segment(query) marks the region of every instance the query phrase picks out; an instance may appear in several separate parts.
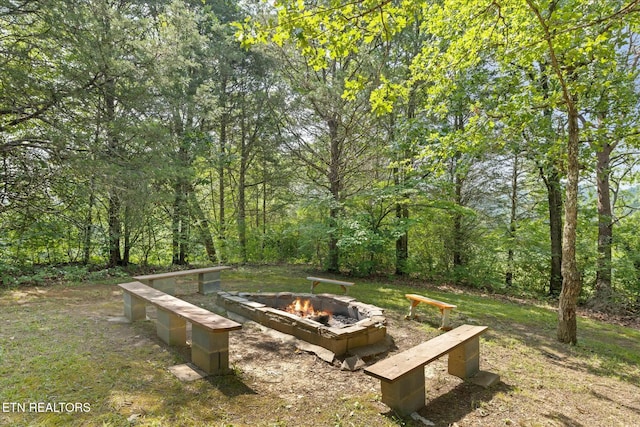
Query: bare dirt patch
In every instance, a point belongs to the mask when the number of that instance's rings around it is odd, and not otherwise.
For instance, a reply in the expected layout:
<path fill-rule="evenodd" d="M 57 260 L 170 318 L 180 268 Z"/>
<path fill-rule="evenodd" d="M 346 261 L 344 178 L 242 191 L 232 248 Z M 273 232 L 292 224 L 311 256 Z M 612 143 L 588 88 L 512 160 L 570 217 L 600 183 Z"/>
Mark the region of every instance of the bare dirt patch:
<path fill-rule="evenodd" d="M 224 426 L 423 426 L 424 422 L 396 416 L 380 401 L 379 382 L 361 372 L 342 371 L 338 363 L 327 363 L 311 353 L 299 350 L 294 339 L 250 322 L 230 335 L 230 358 L 235 374 L 184 383 L 179 381 L 167 370 L 170 366 L 190 361 L 188 348 L 170 348 L 156 338 L 153 323 L 120 324 L 108 320 L 122 313 L 121 294 L 115 286 L 100 285 L 69 288 L 57 287 L 0 294 L 1 351 L 0 370 L 4 377 L 0 394 L 1 401 L 22 400 L 42 394 L 42 399 L 91 399 L 92 413 L 65 417 L 51 414 L 47 417 L 0 413 L 0 425 L 78 425 L 123 426 L 127 425 Z M 481 369 L 499 374 L 502 382 L 488 389 L 462 381 L 446 373 L 446 357 L 426 366 L 427 402 L 418 415 L 436 426 L 640 426 L 640 370 L 598 352 L 590 353 L 588 349 L 562 346 L 554 341 L 552 330 L 495 322 L 481 341 Z M 425 321 L 406 321 L 403 313 L 387 312 L 388 333 L 396 343 L 390 354 L 407 349 L 441 333 L 437 330 L 438 316 L 424 315 Z M 183 298 L 213 309 L 211 298 L 195 295 Z M 618 337 L 621 341 L 615 345 L 631 345 L 629 351 L 640 351 L 638 344 L 625 337 Z M 18 369 L 18 360 L 26 360 L 30 369 Z M 452 320 L 459 323 L 474 321 L 459 317 Z"/>
<path fill-rule="evenodd" d="M 584 360 L 575 349 L 555 343 L 552 332 L 549 336 L 514 325 L 508 332 L 493 329 L 484 337 L 481 352 L 481 368 L 499 374 L 502 382 L 488 389 L 461 380 L 447 374 L 446 357 L 427 366 L 427 405 L 418 413 L 437 426 L 489 426 L 508 425 L 533 426 L 640 426 L 640 402 L 637 397 L 640 389 L 637 385 L 614 378 L 598 376 L 598 368 L 608 361 Z M 281 338 L 267 331 L 264 327 L 251 324 L 232 336 L 230 344 L 233 362 L 256 391 L 268 394 L 275 393 L 295 407 L 297 401 L 316 402 L 317 410 L 321 412 L 324 405 L 333 400 L 363 398 L 377 410 L 392 420 L 395 416 L 379 399 L 379 382 L 361 372 L 344 372 L 339 369 L 340 361 L 329 364 L 312 355 L 297 350 L 294 341 Z M 427 323 L 405 320 L 402 313 L 386 313 L 389 319 L 388 332 L 395 344 L 388 354 L 392 354 L 412 347 L 441 333 L 431 325 L 436 316 Z M 421 422 L 408 419 L 398 423 L 409 425 L 425 425 Z M 629 379 L 640 379 L 639 371 L 626 373 Z M 203 297 L 195 297 L 194 301 L 204 305 Z M 373 363 L 385 354 L 366 360 Z"/>

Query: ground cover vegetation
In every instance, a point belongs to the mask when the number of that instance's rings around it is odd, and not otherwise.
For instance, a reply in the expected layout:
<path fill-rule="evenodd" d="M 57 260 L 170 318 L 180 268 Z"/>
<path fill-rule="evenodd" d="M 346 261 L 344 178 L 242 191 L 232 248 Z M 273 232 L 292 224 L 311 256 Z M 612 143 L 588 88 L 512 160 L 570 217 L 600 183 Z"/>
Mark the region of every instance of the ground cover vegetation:
<path fill-rule="evenodd" d="M 15 426 L 344 426 L 425 426 L 422 421 L 399 417 L 380 402 L 379 382 L 361 372 L 345 371 L 295 347 L 289 339 L 249 323 L 230 335 L 231 375 L 184 382 L 177 379 L 167 368 L 189 360 L 189 348 L 169 347 L 157 338 L 153 321 L 121 323 L 123 297 L 116 283 L 130 280 L 129 276 L 96 278 L 0 290 L 0 390 L 0 424 Z M 574 346 L 567 346 L 555 340 L 555 306 L 537 301 L 495 296 L 458 286 L 427 286 L 421 281 L 359 280 L 348 292 L 358 299 L 384 308 L 395 345 L 392 352 L 408 349 L 438 334 L 439 318 L 436 308 L 421 308 L 419 321 L 404 319 L 409 305 L 404 293 L 423 293 L 458 305 L 451 318 L 454 326 L 469 322 L 491 326 L 481 340 L 481 368 L 500 374 L 501 382 L 487 390 L 446 374 L 446 359 L 427 366 L 427 406 L 418 413 L 436 426 L 631 426 L 640 424 L 640 410 L 637 399 L 640 376 L 640 332 L 637 324 L 632 328 L 579 315 L 578 321 L 582 339 Z M 241 267 L 224 273 L 223 290 L 308 292 L 307 275 L 319 273 L 302 267 L 260 267 Z M 189 288 L 178 288 L 185 299 L 214 310 L 213 298 L 192 293 L 198 288 Z M 72 404 L 77 410 L 47 408 L 46 403 Z M 40 410 L 28 410 L 30 403 L 42 404 Z"/>
<path fill-rule="evenodd" d="M 637 313 L 640 299 L 640 243 L 638 239 L 638 34 L 640 5 L 638 1 L 483 0 L 314 2 L 0 0 L 0 278 L 5 288 L 67 275 L 101 275 L 102 267 L 183 265 L 191 263 L 277 263 L 304 264 L 356 276 L 397 275 L 521 295 L 549 296 L 558 303 L 557 339 L 575 344 L 578 338 L 576 308 L 583 303 L 615 313 Z"/>

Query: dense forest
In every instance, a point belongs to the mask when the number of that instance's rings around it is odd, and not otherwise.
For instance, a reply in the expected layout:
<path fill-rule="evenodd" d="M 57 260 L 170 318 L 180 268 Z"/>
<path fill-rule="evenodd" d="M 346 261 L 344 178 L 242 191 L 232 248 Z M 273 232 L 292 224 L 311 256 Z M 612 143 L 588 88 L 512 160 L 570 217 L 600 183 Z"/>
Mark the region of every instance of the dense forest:
<path fill-rule="evenodd" d="M 0 0 L 0 274 L 4 285 L 15 284 L 22 268 L 44 265 L 103 266 L 239 263 L 300 263 L 355 276 L 395 275 L 560 299 L 558 339 L 575 343 L 575 303 L 627 312 L 640 309 L 640 195 L 638 191 L 640 151 L 640 2 L 636 0 L 539 0 L 329 1 L 234 2 L 229 0 Z"/>

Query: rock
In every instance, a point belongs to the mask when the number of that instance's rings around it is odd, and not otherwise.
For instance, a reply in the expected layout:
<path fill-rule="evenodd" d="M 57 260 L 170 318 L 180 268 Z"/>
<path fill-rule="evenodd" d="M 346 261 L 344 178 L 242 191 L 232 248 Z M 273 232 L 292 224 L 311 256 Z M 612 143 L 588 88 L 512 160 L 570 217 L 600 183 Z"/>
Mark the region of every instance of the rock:
<path fill-rule="evenodd" d="M 353 356 L 345 359 L 342 364 L 341 369 L 341 370 L 346 371 L 346 370 L 351 371 L 355 371 L 363 368 L 367 364 L 358 356 Z"/>

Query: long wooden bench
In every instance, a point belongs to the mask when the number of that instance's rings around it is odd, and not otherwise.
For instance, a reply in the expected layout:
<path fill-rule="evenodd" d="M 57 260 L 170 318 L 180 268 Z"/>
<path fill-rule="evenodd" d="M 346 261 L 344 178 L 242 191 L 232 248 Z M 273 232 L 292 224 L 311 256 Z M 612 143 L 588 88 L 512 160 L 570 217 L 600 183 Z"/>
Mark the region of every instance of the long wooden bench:
<path fill-rule="evenodd" d="M 489 328 L 482 326 L 463 325 L 410 349 L 394 355 L 365 368 L 364 373 L 381 380 L 382 402 L 398 413 L 404 415 L 410 414 L 425 406 L 425 365 L 448 353 L 448 373 L 463 379 L 468 379 L 479 372 L 479 336 Z M 499 380 L 498 375 L 487 373 L 492 376 L 489 386 Z"/>
<path fill-rule="evenodd" d="M 211 294 L 220 290 L 221 277 L 220 276 L 221 271 L 232 269 L 228 266 L 216 266 L 197 269 L 177 271 L 150 275 L 134 276 L 133 278 L 149 286 L 160 290 L 171 295 L 175 295 L 176 279 L 182 277 L 197 276 L 198 288 L 198 292 L 205 295 Z"/>
<path fill-rule="evenodd" d="M 317 277 L 307 277 L 307 281 L 308 280 L 312 281 L 311 288 L 311 292 L 313 295 L 314 290 L 317 285 L 321 283 L 333 284 L 340 285 L 343 290 L 345 295 L 347 294 L 347 287 L 353 286 L 354 284 L 353 282 L 349 282 Z"/>
<path fill-rule="evenodd" d="M 406 298 L 410 300 L 411 304 L 410 308 L 410 312 L 408 318 L 416 318 L 415 308 L 418 304 L 423 303 L 435 306 L 439 308 L 441 315 L 441 323 L 440 330 L 450 330 L 451 328 L 449 325 L 449 314 L 451 310 L 456 308 L 456 305 L 451 304 L 415 294 L 405 294 Z"/>
<path fill-rule="evenodd" d="M 131 282 L 117 285 L 123 290 L 124 308 L 124 313 L 128 320 L 134 321 L 146 318 L 146 303 L 153 304 L 157 309 L 157 317 L 156 326 L 158 336 L 168 345 L 186 346 L 186 321 L 192 324 L 192 336 L 191 351 L 192 363 L 208 374 L 223 374 L 229 372 L 229 331 L 241 329 L 242 325 L 185 301 L 139 282 Z"/>

